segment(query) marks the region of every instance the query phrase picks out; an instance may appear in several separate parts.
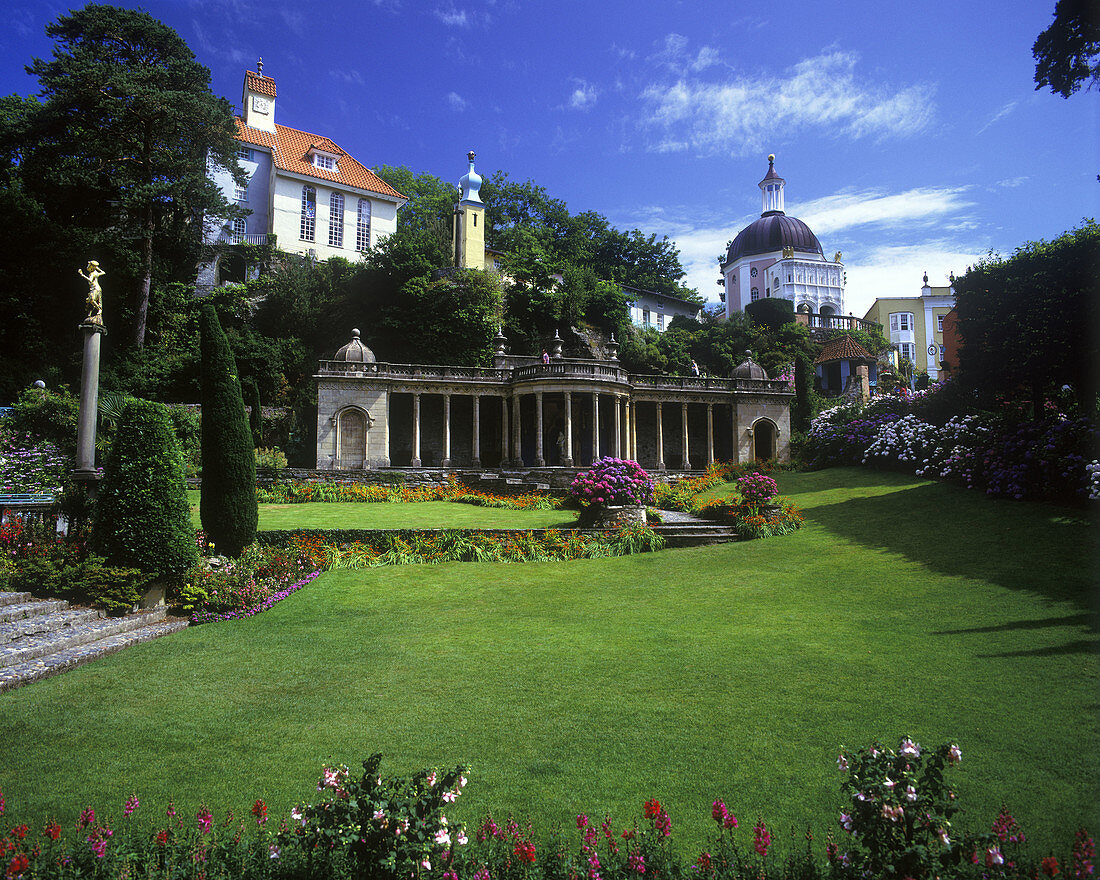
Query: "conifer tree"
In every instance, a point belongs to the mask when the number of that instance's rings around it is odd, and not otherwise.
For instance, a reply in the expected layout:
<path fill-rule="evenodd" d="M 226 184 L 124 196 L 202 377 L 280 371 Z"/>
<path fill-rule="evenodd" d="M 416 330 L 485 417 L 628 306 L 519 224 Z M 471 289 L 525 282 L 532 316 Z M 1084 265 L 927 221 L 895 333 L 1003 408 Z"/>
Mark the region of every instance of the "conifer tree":
<path fill-rule="evenodd" d="M 92 546 L 112 565 L 137 568 L 147 573 L 170 574 L 183 571 L 198 560 L 186 491 L 183 460 L 167 409 L 163 404 L 132 398 L 125 401 L 120 413 L 114 439 L 106 461 L 105 472 L 93 513 Z"/>
<path fill-rule="evenodd" d="M 218 552 L 235 557 L 255 539 L 258 517 L 255 489 L 256 476 L 254 452 L 236 365 L 226 337 L 213 306 L 207 303 L 202 309 L 200 320 L 202 429 L 201 436 L 202 476 L 200 514 L 203 530 Z"/>

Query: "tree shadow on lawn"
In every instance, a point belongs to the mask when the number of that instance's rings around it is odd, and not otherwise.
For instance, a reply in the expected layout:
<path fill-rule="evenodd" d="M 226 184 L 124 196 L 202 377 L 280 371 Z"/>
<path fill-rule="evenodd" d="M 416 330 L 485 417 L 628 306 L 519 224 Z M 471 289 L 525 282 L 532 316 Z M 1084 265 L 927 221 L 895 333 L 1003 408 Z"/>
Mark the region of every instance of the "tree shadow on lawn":
<path fill-rule="evenodd" d="M 1095 517 L 1091 511 L 991 498 L 950 484 L 927 482 L 883 494 L 847 495 L 842 501 L 814 506 L 812 497 L 803 512 L 807 520 L 847 540 L 901 555 L 934 571 L 951 576 L 960 576 L 1037 594 L 1050 603 L 1072 603 L 1081 613 L 967 629 L 944 630 L 936 634 L 947 635 L 1069 626 L 1087 628 L 1100 634 L 1100 605 L 1097 586 L 1099 544 Z M 1097 652 L 1100 641 L 1071 642 L 1061 648 L 1043 648 L 1033 654 Z"/>

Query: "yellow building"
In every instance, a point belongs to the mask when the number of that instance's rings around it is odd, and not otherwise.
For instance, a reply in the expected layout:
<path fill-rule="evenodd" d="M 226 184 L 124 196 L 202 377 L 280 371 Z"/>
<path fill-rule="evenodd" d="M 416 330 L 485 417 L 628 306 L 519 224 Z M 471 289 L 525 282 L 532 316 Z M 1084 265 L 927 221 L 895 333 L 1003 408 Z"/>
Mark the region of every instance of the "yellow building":
<path fill-rule="evenodd" d="M 905 358 L 914 364 L 916 371 L 925 371 L 933 382 L 945 376 L 941 365 L 944 359 L 943 320 L 955 305 L 955 291 L 953 286 L 930 287 L 926 273 L 920 297 L 878 298 L 863 318 L 882 325 L 884 333 L 897 350 L 899 358 Z"/>

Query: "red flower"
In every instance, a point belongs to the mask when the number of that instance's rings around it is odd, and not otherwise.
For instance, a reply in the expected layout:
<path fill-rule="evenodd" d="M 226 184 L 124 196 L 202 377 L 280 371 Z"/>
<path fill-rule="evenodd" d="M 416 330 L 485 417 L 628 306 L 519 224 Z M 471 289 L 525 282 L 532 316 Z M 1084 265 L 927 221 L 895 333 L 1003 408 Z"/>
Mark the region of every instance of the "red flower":
<path fill-rule="evenodd" d="M 60 825 L 55 822 L 50 822 L 45 827 L 43 834 L 50 839 L 55 841 L 59 839 L 61 831 Z"/>
<path fill-rule="evenodd" d="M 257 799 L 254 804 L 251 811 L 252 815 L 256 818 L 258 824 L 262 825 L 266 823 L 267 819 L 267 809 L 266 805 L 262 799 Z"/>
<path fill-rule="evenodd" d="M 520 840 L 516 844 L 514 850 L 514 855 L 522 862 L 529 864 L 535 863 L 536 857 L 535 847 L 532 842 Z"/>
<path fill-rule="evenodd" d="M 169 833 L 167 830 L 161 830 L 157 835 L 156 839 L 158 846 L 165 847 L 168 841 Z"/>
<path fill-rule="evenodd" d="M 1056 858 L 1052 856 L 1049 856 L 1042 859 L 1041 865 L 1042 873 L 1049 877 L 1053 877 L 1059 874 L 1060 870 L 1058 862 Z"/>
<path fill-rule="evenodd" d="M 9 833 L 12 838 L 16 840 L 20 840 L 24 839 L 29 829 L 28 825 L 22 823 L 21 825 L 15 826 L 10 829 Z"/>
<path fill-rule="evenodd" d="M 645 802 L 644 810 L 645 817 L 651 819 L 655 818 L 661 813 L 661 806 L 658 800 L 652 799 Z"/>
<path fill-rule="evenodd" d="M 6 872 L 6 880 L 14 880 L 19 877 L 29 869 L 29 859 L 25 854 L 19 853 L 12 859 Z"/>

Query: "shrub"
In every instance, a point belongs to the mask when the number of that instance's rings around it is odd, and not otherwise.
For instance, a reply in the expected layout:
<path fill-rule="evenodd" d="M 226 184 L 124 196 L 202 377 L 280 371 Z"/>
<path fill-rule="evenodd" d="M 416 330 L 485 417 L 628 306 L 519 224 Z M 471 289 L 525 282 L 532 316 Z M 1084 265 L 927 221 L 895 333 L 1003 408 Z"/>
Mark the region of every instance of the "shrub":
<path fill-rule="evenodd" d="M 584 508 L 594 504 L 607 505 L 645 505 L 653 500 L 655 486 L 652 477 L 635 461 L 606 457 L 594 463 L 590 470 L 578 473 L 570 487 L 570 495 Z"/>
<path fill-rule="evenodd" d="M 34 435 L 15 430 L 6 425 L 0 425 L 0 484 L 4 493 L 60 494 L 66 474 L 73 468 L 72 458 L 56 445 L 48 441 L 36 439 Z"/>
<path fill-rule="evenodd" d="M 754 324 L 760 324 L 773 329 L 795 321 L 794 305 L 791 300 L 780 298 L 765 298 L 747 304 L 744 309 L 745 314 L 749 316 Z"/>
<path fill-rule="evenodd" d="M 148 573 L 166 574 L 182 572 L 196 560 L 196 554 L 181 456 L 165 405 L 131 398 L 124 404 L 93 513 L 92 546 L 112 565 L 139 569 Z"/>
<path fill-rule="evenodd" d="M 55 391 L 46 389 L 30 388 L 24 390 L 14 404 L 6 420 L 11 430 L 18 434 L 29 435 L 37 441 L 48 441 L 61 449 L 64 454 L 75 454 L 79 409 L 79 399 L 65 387 Z"/>
<path fill-rule="evenodd" d="M 257 473 L 261 474 L 274 480 L 278 480 L 281 473 L 287 466 L 287 458 L 278 447 L 267 448 L 257 447 L 254 451 L 255 462 Z"/>
<path fill-rule="evenodd" d="M 169 405 L 168 409 L 173 427 L 180 447 L 188 477 L 197 474 L 201 461 L 201 420 L 199 415 L 183 406 L 175 405 Z"/>
<path fill-rule="evenodd" d="M 752 504 L 765 504 L 778 495 L 778 485 L 774 479 L 764 474 L 752 473 L 739 478 L 736 483 L 737 489 L 743 500 Z"/>
<path fill-rule="evenodd" d="M 255 494 L 256 471 L 251 434 L 248 427 L 237 369 L 225 335 L 212 305 L 206 304 L 202 309 L 200 322 L 201 334 L 202 434 L 202 475 L 200 514 L 203 530 L 220 551 L 231 556 L 239 555 L 243 548 L 255 540 L 258 522 L 258 511 Z"/>
<path fill-rule="evenodd" d="M 72 584 L 72 589 L 76 594 L 110 615 L 124 615 L 141 601 L 148 578 L 139 569 L 108 566 L 101 557 L 89 556 L 79 567 L 78 576 Z"/>

